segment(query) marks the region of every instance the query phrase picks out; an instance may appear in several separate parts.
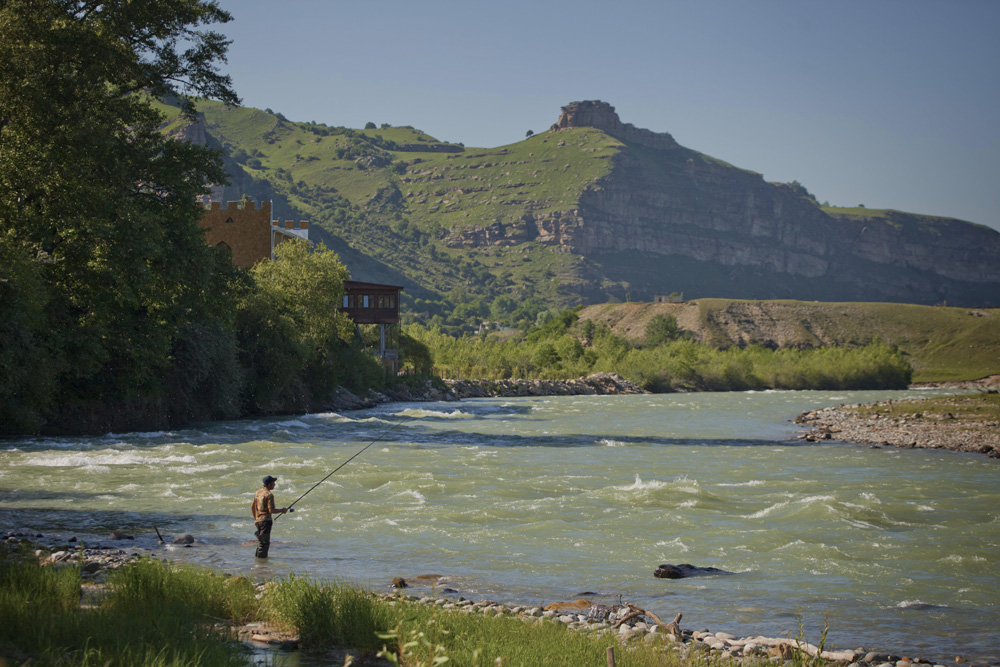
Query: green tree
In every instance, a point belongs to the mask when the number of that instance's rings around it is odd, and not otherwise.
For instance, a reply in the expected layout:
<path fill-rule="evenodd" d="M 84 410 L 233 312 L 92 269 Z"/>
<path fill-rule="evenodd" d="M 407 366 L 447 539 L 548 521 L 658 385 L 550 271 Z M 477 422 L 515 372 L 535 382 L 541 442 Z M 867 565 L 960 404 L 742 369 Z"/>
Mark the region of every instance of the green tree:
<path fill-rule="evenodd" d="M 217 154 L 209 149 L 167 139 L 158 130 L 162 118 L 150 105 L 148 96 L 197 95 L 238 103 L 229 78 L 218 73 L 215 65 L 224 59 L 229 42 L 221 35 L 198 27 L 231 19 L 229 15 L 210 0 L 172 0 L 156 3 L 113 3 L 77 0 L 6 0 L 0 3 L 0 205 L 3 251 L 33 265 L 19 269 L 21 275 L 34 275 L 44 286 L 23 307 L 22 332 L 31 329 L 33 350 L 44 350 L 57 374 L 48 397 L 21 395 L 22 407 L 40 419 L 47 405 L 60 404 L 64 414 L 68 405 L 81 402 L 111 404 L 120 399 L 150 401 L 164 391 L 162 379 L 172 364 L 171 353 L 183 329 L 196 321 L 227 323 L 231 317 L 226 286 L 232 273 L 226 261 L 204 243 L 196 199 L 207 183 L 225 180 Z M 8 385 L 12 369 L 0 366 L 0 385 Z M 185 110 L 193 113 L 193 105 L 183 96 Z"/>
<path fill-rule="evenodd" d="M 336 339 L 346 340 L 353 334 L 349 318 L 338 310 L 344 294 L 343 282 L 348 278 L 348 272 L 335 251 L 328 249 L 322 243 L 313 249 L 304 241 L 283 242 L 274 249 L 275 261 L 259 262 L 251 271 L 259 289 L 272 297 L 272 301 L 292 318 L 303 342 L 315 350 L 327 342 Z"/>
<path fill-rule="evenodd" d="M 660 314 L 653 317 L 648 323 L 645 330 L 645 346 L 653 347 L 677 340 L 680 336 L 681 332 L 676 319 L 673 315 L 665 314 Z"/>
<path fill-rule="evenodd" d="M 512 312 L 516 309 L 518 304 L 510 296 L 504 295 L 500 295 L 495 298 L 490 307 L 490 316 L 493 320 L 506 323 L 508 322 Z"/>
<path fill-rule="evenodd" d="M 322 244 L 312 250 L 307 242 L 289 241 L 275 247 L 275 260 L 258 263 L 250 272 L 256 284 L 256 291 L 249 307 L 263 313 L 271 313 L 269 331 L 292 331 L 290 343 L 298 347 L 298 351 L 281 351 L 290 361 L 300 354 L 301 372 L 315 399 L 321 399 L 333 390 L 337 377 L 337 358 L 340 350 L 353 335 L 352 323 L 348 317 L 338 310 L 344 294 L 343 282 L 349 275 L 337 254 Z"/>

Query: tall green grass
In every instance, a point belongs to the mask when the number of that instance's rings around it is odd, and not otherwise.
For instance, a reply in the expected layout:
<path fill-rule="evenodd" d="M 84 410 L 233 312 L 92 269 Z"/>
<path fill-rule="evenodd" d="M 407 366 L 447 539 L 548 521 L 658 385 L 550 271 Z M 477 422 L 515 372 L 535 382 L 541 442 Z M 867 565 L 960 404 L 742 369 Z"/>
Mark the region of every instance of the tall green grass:
<path fill-rule="evenodd" d="M 129 610 L 148 608 L 171 608 L 188 613 L 245 622 L 256 619 L 259 614 L 259 604 L 254 583 L 245 577 L 232 577 L 178 564 L 168 564 L 149 558 L 144 558 L 114 572 L 107 582 L 111 592 L 108 601 L 109 606 L 116 609 Z"/>
<path fill-rule="evenodd" d="M 32 558 L 17 558 L 5 551 L 0 556 L 0 656 L 15 664 L 144 667 L 226 667 L 245 664 L 241 651 L 234 649 L 226 632 L 217 628 L 211 614 L 227 608 L 248 610 L 246 603 L 236 603 L 230 595 L 228 604 L 219 602 L 228 596 L 219 594 L 220 589 L 231 588 L 221 576 L 174 569 L 166 565 L 147 561 L 123 568 L 114 575 L 111 595 L 94 608 L 81 608 L 81 572 L 77 566 L 42 567 Z"/>
<path fill-rule="evenodd" d="M 273 622 L 298 632 L 303 645 L 315 647 L 325 645 L 351 646 L 366 652 L 373 652 L 379 648 L 376 633 L 393 627 L 395 618 L 390 607 L 371 592 L 350 585 L 334 583 L 315 583 L 293 574 L 268 586 L 263 605 L 266 617 Z"/>
<path fill-rule="evenodd" d="M 445 612 L 436 607 L 400 601 L 394 608 L 399 618 L 398 624 L 383 637 L 385 650 L 396 655 L 399 665 L 431 665 L 436 657 L 448 657 L 448 664 L 476 667 L 493 667 L 497 665 L 544 665 L 553 667 L 606 666 L 607 647 L 615 647 L 616 664 L 620 666 L 666 666 L 682 664 L 679 655 L 665 651 L 662 637 L 653 642 L 635 641 L 623 647 L 613 635 L 571 630 L 560 623 L 527 617 L 507 615 L 487 616 L 477 613 Z"/>

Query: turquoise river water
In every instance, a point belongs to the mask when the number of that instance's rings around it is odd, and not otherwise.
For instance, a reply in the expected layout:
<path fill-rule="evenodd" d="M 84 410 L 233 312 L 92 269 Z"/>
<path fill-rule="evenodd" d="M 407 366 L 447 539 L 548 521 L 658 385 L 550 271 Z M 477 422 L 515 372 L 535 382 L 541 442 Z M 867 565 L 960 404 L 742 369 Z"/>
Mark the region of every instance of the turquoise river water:
<path fill-rule="evenodd" d="M 170 557 L 262 579 L 293 573 L 386 589 L 393 576 L 445 575 L 436 593 L 535 605 L 581 597 L 636 603 L 667 619 L 682 611 L 684 628 L 818 640 L 824 621 L 830 625 L 827 646 L 892 652 L 931 659 L 999 662 L 1000 586 L 996 565 L 1000 544 L 1000 461 L 978 455 L 799 441 L 791 419 L 804 409 L 932 392 L 757 392 L 466 400 L 456 403 L 396 403 L 365 411 L 221 423 L 196 430 L 0 441 L 0 528 L 76 535 L 89 544 L 104 543 L 111 529 L 136 534 L 135 546 L 169 551 Z M 378 441 L 275 523 L 270 560 L 255 563 L 249 504 L 263 474 L 276 474 L 278 506 L 288 504 L 342 462 L 378 437 Z M 676 580 L 657 580 L 652 573 L 660 562 L 717 567 L 732 574 Z M 194 548 L 155 547 L 154 524 L 166 535 L 193 534 L 200 541 Z"/>

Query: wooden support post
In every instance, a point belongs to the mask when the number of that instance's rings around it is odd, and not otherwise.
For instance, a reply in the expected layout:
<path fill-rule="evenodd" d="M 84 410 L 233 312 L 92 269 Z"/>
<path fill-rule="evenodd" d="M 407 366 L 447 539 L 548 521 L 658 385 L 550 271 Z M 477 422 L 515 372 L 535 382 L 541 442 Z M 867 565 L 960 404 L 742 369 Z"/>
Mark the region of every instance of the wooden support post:
<path fill-rule="evenodd" d="M 614 647 L 607 647 L 606 653 L 607 657 L 607 663 L 608 667 L 616 667 L 616 664 L 614 652 Z"/>

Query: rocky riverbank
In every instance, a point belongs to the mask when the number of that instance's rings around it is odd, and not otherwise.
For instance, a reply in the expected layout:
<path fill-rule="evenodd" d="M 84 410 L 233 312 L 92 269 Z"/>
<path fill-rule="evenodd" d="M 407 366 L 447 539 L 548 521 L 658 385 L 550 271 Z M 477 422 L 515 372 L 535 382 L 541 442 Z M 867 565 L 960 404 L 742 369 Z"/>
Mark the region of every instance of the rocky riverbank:
<path fill-rule="evenodd" d="M 323 404 L 322 409 L 334 412 L 370 408 L 389 402 L 455 401 L 470 398 L 576 395 L 608 395 L 649 393 L 616 373 L 596 373 L 585 377 L 561 380 L 532 379 L 478 380 L 450 379 L 443 380 L 443 387 L 429 380 L 416 387 L 404 386 L 382 392 L 370 391 L 361 397 L 343 388 L 339 388 L 333 399 Z"/>
<path fill-rule="evenodd" d="M 941 449 L 984 454 L 994 458 L 1000 458 L 1000 397 L 994 389 L 984 393 L 922 399 L 890 400 L 864 404 L 844 405 L 803 412 L 794 421 L 811 429 L 800 437 L 808 441 L 837 440 L 877 446 Z"/>
<path fill-rule="evenodd" d="M 820 659 L 815 665 L 824 663 L 860 667 L 951 667 L 924 658 L 855 649 L 833 650 L 807 642 L 804 638 L 754 636 L 738 637 L 730 633 L 681 628 L 679 613 L 667 624 L 656 613 L 625 602 L 605 605 L 588 598 L 539 606 L 511 605 L 489 600 L 473 601 L 446 587 L 447 577 L 427 575 L 406 580 L 397 578 L 375 594 L 388 604 L 409 603 L 439 606 L 444 612 L 517 617 L 528 623 L 559 623 L 572 630 L 606 635 L 624 647 L 635 642 L 663 642 L 664 650 L 675 654 L 683 661 L 719 660 L 745 666 L 770 665 L 792 667 L 812 657 Z M 82 577 L 81 605 L 94 605 L 104 595 L 103 582 L 108 573 L 144 556 L 156 557 L 164 542 L 158 539 L 154 548 L 132 548 L 132 536 L 115 532 L 91 547 L 82 545 L 75 537 L 8 531 L 0 535 L 0 549 L 36 558 L 44 566 L 61 567 L 79 565 Z M 231 628 L 233 634 L 249 644 L 266 645 L 282 650 L 293 650 L 299 647 L 299 637 L 261 622 Z M 171 544 L 186 547 L 199 544 L 190 535 L 171 539 Z M 259 597 L 274 583 L 265 581 L 256 583 Z M 432 594 L 412 594 L 413 587 L 428 589 Z M 966 667 L 976 666 L 959 656 L 955 661 Z M 1000 663 L 979 663 L 985 666 L 1000 667 Z M 102 541 L 115 543 L 101 546 Z"/>

